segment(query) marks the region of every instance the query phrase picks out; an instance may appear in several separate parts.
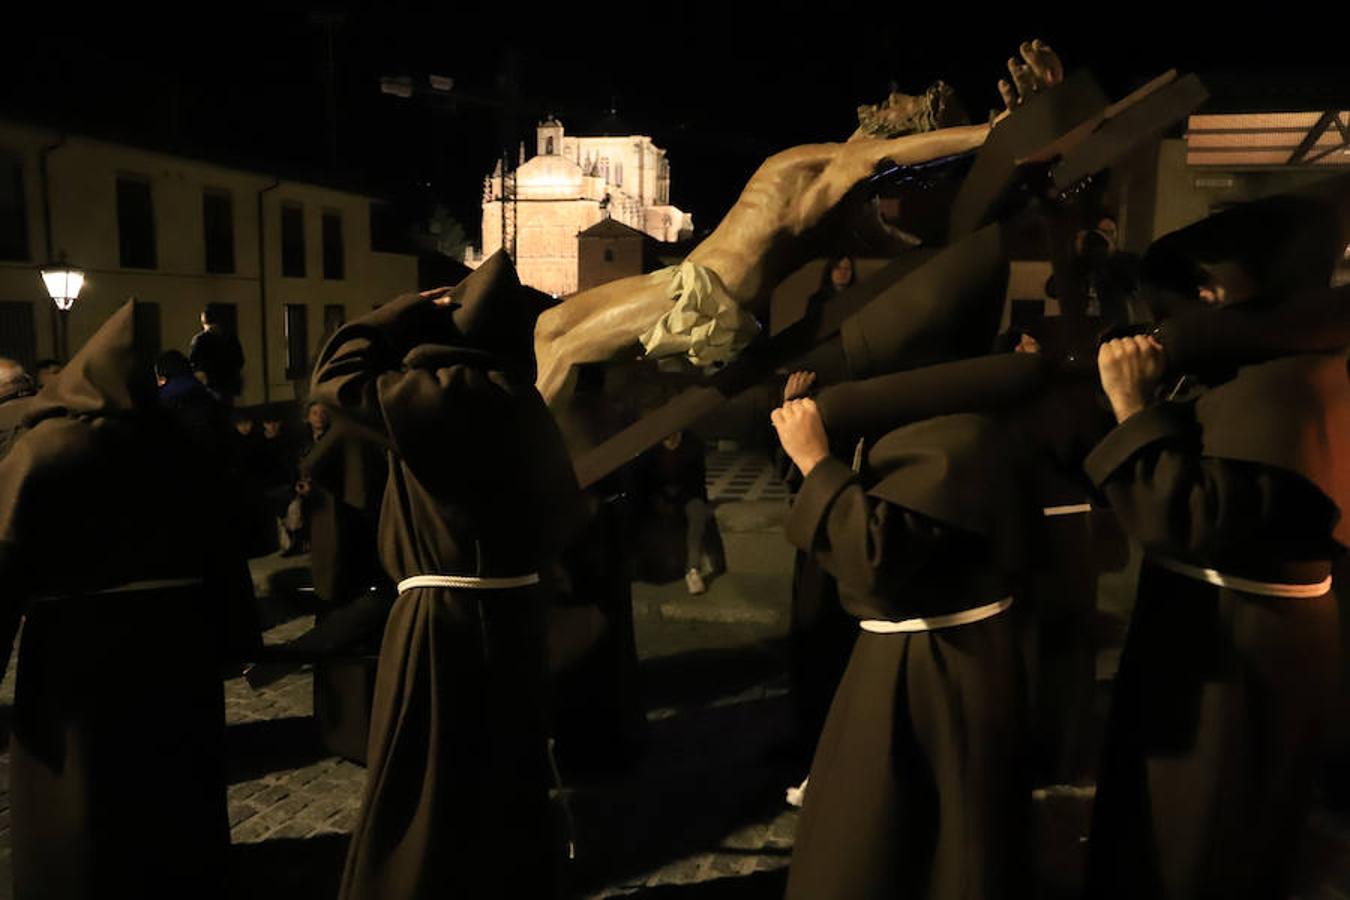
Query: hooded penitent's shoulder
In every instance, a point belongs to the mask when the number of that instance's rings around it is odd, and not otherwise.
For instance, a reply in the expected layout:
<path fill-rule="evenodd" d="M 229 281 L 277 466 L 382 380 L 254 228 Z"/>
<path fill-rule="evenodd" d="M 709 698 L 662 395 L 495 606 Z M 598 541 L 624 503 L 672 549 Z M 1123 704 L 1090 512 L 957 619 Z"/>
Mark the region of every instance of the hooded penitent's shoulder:
<path fill-rule="evenodd" d="M 1241 369 L 1234 379 L 1204 394 L 1196 403 L 1196 417 L 1200 424 L 1205 455 L 1260 464 L 1292 472 L 1312 483 L 1342 511 L 1334 537 L 1344 546 L 1350 546 L 1350 468 L 1343 463 L 1350 455 L 1350 372 L 1346 348 L 1336 352 L 1285 357 Z"/>

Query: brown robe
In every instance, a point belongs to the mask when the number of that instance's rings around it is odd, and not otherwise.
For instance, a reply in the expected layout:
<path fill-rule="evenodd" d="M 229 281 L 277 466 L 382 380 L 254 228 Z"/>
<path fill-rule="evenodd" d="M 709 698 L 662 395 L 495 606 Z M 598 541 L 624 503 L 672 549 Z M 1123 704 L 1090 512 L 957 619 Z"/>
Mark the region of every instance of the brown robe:
<path fill-rule="evenodd" d="M 795 749 L 804 776 L 808 770 L 826 721 L 832 701 L 845 671 L 858 635 L 857 621 L 841 606 L 837 582 L 812 552 L 798 547 L 794 555 L 789 624 L 789 680 L 796 722 Z M 852 460 L 861 449 L 858 442 L 841 438 L 836 430 L 830 429 L 831 453 L 838 459 Z M 795 492 L 800 485 L 800 476 L 794 465 L 787 474 Z"/>
<path fill-rule="evenodd" d="M 224 511 L 231 499 L 187 437 L 156 403 L 149 360 L 140 358 L 135 335 L 134 301 L 128 301 L 96 331 L 51 384 L 37 394 L 0 404 L 0 586 L 0 616 L 12 627 L 24 602 L 35 597 L 79 593 L 147 579 L 206 576 L 220 589 L 223 643 L 215 651 L 237 655 L 260 643 L 252 600 L 252 586 L 237 538 L 222 525 L 235 519 Z M 8 655 L 10 642 L 0 633 L 1 654 Z"/>
<path fill-rule="evenodd" d="M 1156 560 L 1166 558 L 1264 582 L 1307 584 L 1321 582 L 1344 549 L 1350 500 L 1342 469 L 1350 451 L 1350 389 L 1345 353 L 1287 358 L 1241 370 L 1235 379 L 1188 403 L 1164 403 L 1134 415 L 1109 434 L 1088 458 L 1087 469 L 1126 528 L 1146 549 L 1137 602 L 1117 680 L 1094 816 L 1087 885 L 1089 897 L 1283 898 L 1308 805 L 1320 744 L 1339 675 L 1335 594 L 1304 598 L 1273 597 L 1215 585 L 1164 569 Z"/>
<path fill-rule="evenodd" d="M 946 362 L 856 381 L 832 384 L 820 391 L 816 398 L 836 456 L 851 459 L 857 443 L 843 436 L 858 435 L 869 441 L 900 426 L 945 413 L 986 409 L 1021 402 L 1046 384 L 1050 371 L 1038 356 L 1007 353 Z M 790 672 L 797 723 L 797 745 L 808 762 L 824 726 L 833 697 L 843 675 L 858 633 L 856 623 L 841 607 L 835 580 L 809 552 L 799 550 L 794 561 L 790 627 Z"/>
<path fill-rule="evenodd" d="M 499 590 L 416 588 L 401 593 L 390 614 L 380 654 L 369 743 L 369 774 L 361 813 L 350 845 L 341 894 L 345 898 L 551 896 L 556 846 L 549 803 L 545 739 L 546 591 L 537 586 Z M 514 327 L 524 296 L 507 257 L 498 254 L 453 290 L 454 307 L 440 307 L 413 294 L 400 298 L 341 328 L 320 354 L 312 394 L 387 449 L 389 474 L 380 516 L 379 549 L 384 568 L 395 582 L 416 575 L 516 576 L 544 571 L 582 516 L 580 495 L 554 422 L 532 384 L 527 367 L 529 331 Z"/>
<path fill-rule="evenodd" d="M 233 524 L 224 472 L 211 471 L 212 460 L 155 401 L 148 362 L 136 353 L 134 302 L 128 302 L 103 324 L 58 376 L 37 395 L 0 406 L 0 611 L 7 633 L 0 633 L 0 674 L 4 671 L 18 615 L 28 617 L 20 647 L 10 759 L 15 885 L 18 896 L 222 896 L 226 886 L 229 840 L 224 763 L 224 700 L 220 676 L 222 660 L 242 658 L 260 643 L 250 577 Z M 148 824 L 131 832 L 114 812 L 135 804 Z"/>
<path fill-rule="evenodd" d="M 1011 618 L 1006 611 L 981 621 L 932 631 L 895 634 L 860 633 L 817 748 L 793 853 L 787 897 L 813 900 L 924 897 L 944 900 L 1020 896 L 1025 886 L 1023 841 L 1029 796 L 1023 771 L 1019 671 Z M 845 463 L 827 458 L 806 478 L 788 519 L 787 534 L 794 544 L 811 552 L 838 581 L 844 609 L 859 619 L 897 619 L 948 614 L 993 603 L 1007 597 L 1024 552 L 1018 541 L 1026 525 L 1011 453 L 990 421 L 970 414 L 933 419 L 892 431 L 869 452 L 868 465 L 878 478 L 869 490 Z"/>

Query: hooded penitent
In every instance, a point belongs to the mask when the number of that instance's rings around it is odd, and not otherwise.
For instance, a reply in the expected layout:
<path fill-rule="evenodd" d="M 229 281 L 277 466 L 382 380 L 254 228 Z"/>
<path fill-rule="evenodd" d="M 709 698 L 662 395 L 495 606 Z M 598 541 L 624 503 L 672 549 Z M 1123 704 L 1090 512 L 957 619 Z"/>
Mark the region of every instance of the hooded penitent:
<path fill-rule="evenodd" d="M 1335 263 L 1346 243 L 1343 180 L 1298 195 L 1269 198 L 1232 209 L 1160 239 L 1145 257 L 1144 286 L 1166 320 L 1157 331 L 1169 364 L 1159 401 L 1127 417 L 1094 449 L 1085 466 L 1128 532 L 1145 547 L 1137 599 L 1121 660 L 1093 812 L 1085 894 L 1093 897 L 1200 896 L 1247 898 L 1286 896 L 1338 677 L 1337 602 L 1331 570 L 1350 537 L 1345 517 L 1350 501 L 1344 466 L 1350 455 L 1350 375 L 1346 368 L 1344 293 L 1328 289 Z M 1210 287 L 1223 306 L 1201 307 L 1199 288 Z"/>
<path fill-rule="evenodd" d="M 128 302 L 109 318 L 68 363 L 55 381 L 35 395 L 4 404 L 0 427 L 0 576 L 5 616 L 35 596 L 105 588 L 143 579 L 203 575 L 218 579 L 233 651 L 258 643 L 251 588 L 241 557 L 231 551 L 237 536 L 229 533 L 228 497 L 218 490 L 221 480 L 203 471 L 191 443 L 155 404 L 150 362 L 137 351 L 134 302 Z"/>
<path fill-rule="evenodd" d="M 1156 330 L 1174 375 L 1188 373 L 1211 388 L 1196 402 L 1195 413 L 1202 428 L 1205 455 L 1262 464 L 1296 473 L 1318 487 L 1342 511 L 1334 536 L 1345 547 L 1350 542 L 1350 404 L 1350 376 L 1347 372 L 1347 349 L 1350 345 L 1350 288 L 1329 288 L 1332 273 L 1350 238 L 1350 177 L 1341 176 L 1299 193 L 1272 197 L 1230 209 L 1158 240 L 1145 257 L 1145 286 L 1167 317 Z M 1197 284 L 1220 266 L 1238 267 L 1252 283 L 1250 298 L 1227 306 L 1209 309 L 1194 299 Z"/>
<path fill-rule="evenodd" d="M 0 581 L 12 588 L 55 590 L 106 586 L 156 573 L 173 564 L 171 549 L 181 542 L 167 540 L 173 522 L 152 511 L 170 498 L 163 494 L 182 459 L 157 460 L 169 446 L 156 447 L 156 437 L 167 437 L 155 412 L 149 361 L 136 356 L 133 302 L 128 302 L 106 321 L 64 368 L 56 380 L 37 394 L 5 403 L 0 440 Z M 83 565 L 69 565 L 71 556 L 85 560 Z M 108 528 L 109 521 L 121 518 L 118 528 Z"/>
<path fill-rule="evenodd" d="M 1251 304 L 1272 306 L 1302 292 L 1326 288 L 1350 238 L 1350 176 L 1338 176 L 1297 192 L 1272 196 L 1235 206 L 1161 237 L 1150 246 L 1141 263 L 1142 292 L 1158 316 L 1165 316 L 1195 304 L 1196 289 L 1210 277 L 1223 275 L 1224 267 L 1237 266 L 1251 280 Z"/>
<path fill-rule="evenodd" d="M 330 406 L 344 441 L 368 441 L 385 451 L 388 473 L 385 491 L 365 489 L 340 441 L 329 447 L 331 466 L 315 461 L 314 478 L 355 505 L 380 499 L 379 556 L 385 571 L 401 587 L 385 628 L 372 708 L 367 790 L 348 856 L 341 895 L 346 899 L 453 896 L 548 896 L 552 845 L 544 756 L 545 593 L 536 584 L 584 516 L 584 505 L 555 424 L 528 374 L 533 298 L 522 289 L 508 257 L 498 253 L 455 288 L 447 305 L 413 294 L 399 298 L 338 330 L 318 358 L 311 397 Z"/>

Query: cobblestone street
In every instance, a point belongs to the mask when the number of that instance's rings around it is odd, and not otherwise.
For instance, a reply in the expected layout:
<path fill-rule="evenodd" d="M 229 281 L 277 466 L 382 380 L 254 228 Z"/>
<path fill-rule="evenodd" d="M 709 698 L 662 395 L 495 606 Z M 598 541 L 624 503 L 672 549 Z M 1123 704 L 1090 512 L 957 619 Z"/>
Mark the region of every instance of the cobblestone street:
<path fill-rule="evenodd" d="M 784 790 L 801 779 L 789 752 L 791 722 L 785 671 L 785 643 L 792 554 L 781 533 L 786 497 L 761 457 L 726 455 L 710 460 L 709 482 L 726 548 L 729 572 L 710 581 L 707 595 L 690 597 L 682 584 L 634 584 L 634 604 L 648 732 L 647 752 L 624 772 L 584 780 L 564 774 L 576 826 L 578 854 L 569 871 L 573 896 L 593 900 L 608 898 L 781 898 L 798 814 L 784 803 Z M 300 670 L 255 691 L 240 677 L 225 681 L 234 897 L 330 900 L 336 896 L 346 846 L 357 812 L 366 775 L 362 767 L 327 754 L 316 739 L 311 674 Z M 1092 796 L 1092 787 L 1060 787 L 1036 792 L 1038 864 L 1048 899 L 1075 896 Z M 1350 898 L 1350 827 L 1343 818 L 1320 810 L 1311 822 L 1298 899 Z M 11 896 L 7 755 L 0 757 L 0 899 Z M 303 578 L 304 558 L 268 558 L 255 567 L 255 578 L 264 592 Z M 313 619 L 269 603 L 275 624 L 265 634 L 269 644 L 291 639 L 309 628 Z M 11 669 L 0 689 L 0 718 L 6 737 L 15 680 Z"/>

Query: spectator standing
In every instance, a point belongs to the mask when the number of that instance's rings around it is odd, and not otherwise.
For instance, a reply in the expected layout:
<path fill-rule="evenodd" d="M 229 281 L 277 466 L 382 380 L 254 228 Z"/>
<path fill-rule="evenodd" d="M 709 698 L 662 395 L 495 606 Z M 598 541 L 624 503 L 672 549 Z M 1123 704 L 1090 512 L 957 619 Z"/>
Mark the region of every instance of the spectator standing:
<path fill-rule="evenodd" d="M 208 304 L 201 313 L 202 331 L 195 335 L 190 343 L 188 356 L 193 370 L 218 399 L 230 406 L 242 392 L 242 370 L 245 362 L 242 348 L 236 336 L 224 330 L 222 309 L 218 304 Z"/>
<path fill-rule="evenodd" d="M 159 355 L 154 365 L 159 402 L 174 418 L 203 457 L 211 461 L 218 470 L 235 469 L 236 455 L 231 452 L 226 412 L 220 403 L 204 385 L 194 377 L 188 358 L 178 350 L 169 350 Z"/>
<path fill-rule="evenodd" d="M 284 554 L 303 552 L 309 548 L 309 525 L 311 498 L 313 487 L 310 480 L 307 458 L 315 446 L 329 429 L 330 417 L 323 405 L 312 401 L 306 408 L 306 420 L 309 430 L 297 455 L 296 466 L 297 475 L 294 482 L 293 495 L 287 506 L 283 522 L 286 535 L 283 550 Z"/>

